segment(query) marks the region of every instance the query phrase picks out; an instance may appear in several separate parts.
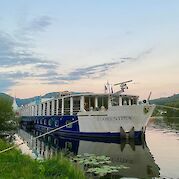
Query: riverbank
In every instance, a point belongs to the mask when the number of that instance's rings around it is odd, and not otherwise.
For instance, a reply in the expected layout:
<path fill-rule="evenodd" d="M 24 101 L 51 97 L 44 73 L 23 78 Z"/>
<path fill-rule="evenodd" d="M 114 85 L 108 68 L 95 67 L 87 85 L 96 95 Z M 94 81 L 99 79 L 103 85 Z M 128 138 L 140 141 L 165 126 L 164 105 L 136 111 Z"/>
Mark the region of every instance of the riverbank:
<path fill-rule="evenodd" d="M 20 150 L 14 149 L 11 150 L 4 153 L 0 154 L 0 178 L 7 179 L 14 178 L 12 179 L 17 179 L 21 178 L 30 179 L 34 178 L 41 179 L 41 178 L 46 179 L 50 179 L 54 178 L 59 179 L 84 179 L 85 177 L 83 172 L 76 166 L 75 166 L 67 159 L 61 154 L 60 153 L 57 157 L 47 160 L 40 161 L 38 160 L 33 160 L 30 156 L 22 154 Z M 0 150 L 1 150 L 5 149 L 11 145 L 8 144 L 4 141 L 0 139 Z"/>

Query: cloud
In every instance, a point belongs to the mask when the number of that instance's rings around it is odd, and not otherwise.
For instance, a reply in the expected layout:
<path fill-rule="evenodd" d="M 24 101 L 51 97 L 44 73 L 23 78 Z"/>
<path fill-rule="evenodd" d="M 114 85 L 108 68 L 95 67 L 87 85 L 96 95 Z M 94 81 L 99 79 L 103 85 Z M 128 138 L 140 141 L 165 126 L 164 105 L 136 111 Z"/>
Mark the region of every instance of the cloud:
<path fill-rule="evenodd" d="M 7 90 L 12 86 L 18 83 L 13 80 L 8 79 L 4 79 L 0 77 L 0 90 L 1 92 L 5 92 Z"/>
<path fill-rule="evenodd" d="M 47 81 L 46 83 L 49 84 L 65 84 L 69 82 L 67 81 L 73 81 L 83 79 L 90 78 L 94 79 L 99 78 L 105 75 L 110 69 L 114 68 L 118 65 L 124 62 L 120 61 L 117 61 L 115 62 L 105 63 L 82 68 L 77 68 L 65 75 L 66 74 L 62 74 L 54 73 L 54 76 L 53 73 L 49 73 L 49 72 L 43 76 L 42 80 Z M 49 75 L 49 76 L 47 75 L 48 73 Z"/>
<path fill-rule="evenodd" d="M 147 55 L 151 54 L 153 52 L 154 48 L 150 48 L 146 50 L 139 54 L 136 58 L 136 59 L 140 59 L 146 56 Z"/>
<path fill-rule="evenodd" d="M 140 59 L 146 56 L 147 55 L 151 54 L 153 52 L 154 48 L 150 48 L 142 52 L 137 55 L 135 56 L 137 57 L 129 57 L 131 56 L 124 57 L 119 58 L 122 60 L 128 60 L 135 61 Z"/>
<path fill-rule="evenodd" d="M 14 46 L 16 43 L 6 34 L 5 36 L 1 36 L 0 39 L 4 39 L 3 43 L 6 44 L 0 46 L 0 51 L 5 53 L 1 53 L 0 60 L 0 65 L 2 66 L 27 65 L 33 65 L 34 69 L 37 69 L 33 71 L 17 71 L 15 72 L 11 71 L 3 73 L 0 73 L 0 76 L 7 80 L 7 84 L 3 83 L 5 84 L 3 89 L 7 88 L 8 89 L 10 85 L 14 85 L 20 80 L 29 77 L 34 78 L 40 80 L 42 84 L 67 84 L 71 81 L 75 81 L 77 80 L 90 78 L 91 79 L 102 78 L 100 77 L 105 76 L 108 71 L 116 67 L 120 64 L 130 61 L 134 61 L 138 60 L 151 53 L 153 49 L 149 49 L 140 53 L 135 57 L 121 57 L 120 60 L 116 60 L 112 62 L 95 65 L 86 67 L 78 68 L 77 68 L 66 74 L 60 74 L 57 70 L 59 66 L 58 62 L 53 62 L 45 60 L 43 60 L 39 58 L 32 53 L 24 51 L 15 51 L 14 53 Z M 1 46 L 3 47 L 2 49 Z"/>
<path fill-rule="evenodd" d="M 0 64 L 1 68 L 3 66 L 8 67 L 18 65 L 29 65 L 31 64 L 36 66 L 36 67 L 48 69 L 51 67 L 56 68 L 58 67 L 58 63 L 54 62 L 47 60 L 42 59 L 42 57 L 40 57 L 37 55 L 36 55 L 26 47 L 25 48 L 23 44 L 17 42 L 17 40 L 15 39 L 9 34 L 1 32 L 0 35 Z"/>
<path fill-rule="evenodd" d="M 4 92 L 10 88 L 10 87 L 18 84 L 19 80 L 26 78 L 26 77 L 30 77 L 32 75 L 28 72 L 22 72 L 18 71 L 16 72 L 0 72 L 0 91 L 3 91 Z"/>
<path fill-rule="evenodd" d="M 2 72 L 4 73 L 0 72 L 0 74 L 1 78 L 15 80 L 22 79 L 28 77 L 30 77 L 32 74 L 28 72 L 22 72 L 18 71 L 16 72 Z"/>
<path fill-rule="evenodd" d="M 34 77 L 38 77 L 42 79 L 47 78 L 48 79 L 49 77 L 49 79 L 56 76 L 57 76 L 61 75 L 53 70 L 48 70 L 44 73 L 37 74 L 33 74 Z"/>
<path fill-rule="evenodd" d="M 109 69 L 113 68 L 121 62 L 112 62 L 110 63 L 105 63 L 101 64 L 88 67 L 82 68 L 78 68 L 71 72 L 70 72 L 66 78 L 68 80 L 79 80 L 79 79 L 88 77 L 98 74 L 104 73 L 108 71 Z"/>
<path fill-rule="evenodd" d="M 33 32 L 40 32 L 46 30 L 48 26 L 50 26 L 52 23 L 52 19 L 48 16 L 42 16 L 40 17 L 34 18 L 34 19 L 29 22 L 31 23 L 27 23 L 29 24 L 24 28 L 26 31 Z"/>
<path fill-rule="evenodd" d="M 51 69 L 56 69 L 59 65 L 59 63 L 53 62 L 50 63 L 46 61 L 46 62 L 41 63 L 37 63 L 36 66 L 38 68 Z"/>
<path fill-rule="evenodd" d="M 126 60 L 135 60 L 137 58 L 129 57 L 122 57 L 119 59 Z"/>
<path fill-rule="evenodd" d="M 114 62 L 105 63 L 97 65 L 89 66 L 90 67 L 77 68 L 67 74 L 60 74 L 48 71 L 47 73 L 43 74 L 40 75 L 42 81 L 46 81 L 45 84 L 61 84 L 68 83 L 68 81 L 73 81 L 77 80 L 90 78 L 92 79 L 101 78 L 101 77 L 106 75 L 106 74 L 109 70 L 114 68 L 121 64 L 125 63 L 126 62 L 136 61 L 153 52 L 153 48 L 151 48 L 149 49 L 144 51 L 140 53 L 135 57 L 129 57 L 131 56 L 126 57 L 122 57 L 118 58 L 121 60 L 115 60 L 113 59 Z"/>
<path fill-rule="evenodd" d="M 51 24 L 50 22 L 50 18 L 43 16 L 44 17 L 37 18 L 32 20 L 28 27 L 24 31 L 24 28 L 20 28 L 22 29 L 18 31 L 17 30 L 15 35 L 2 31 L 0 31 L 0 65 L 1 69 L 4 69 L 0 72 L 0 76 L 1 80 L 0 83 L 1 87 L 0 90 L 3 90 L 8 89 L 12 86 L 16 84 L 20 80 L 29 77 L 33 77 L 38 78 L 40 74 L 44 72 L 45 70 L 49 77 L 49 69 L 57 70 L 59 67 L 59 63 L 49 60 L 46 59 L 37 54 L 36 54 L 31 50 L 32 46 L 29 47 L 29 39 L 28 35 L 26 36 L 27 30 L 29 32 L 41 31 L 45 30 L 45 28 Z M 27 38 L 19 38 L 21 34 Z M 22 66 L 23 66 L 28 68 L 22 68 Z M 19 32 L 19 35 L 17 35 L 17 32 Z M 27 71 L 24 70 L 26 69 Z"/>
<path fill-rule="evenodd" d="M 69 82 L 61 80 L 55 80 L 57 81 L 53 80 L 52 81 L 44 82 L 41 83 L 43 84 L 52 85 L 65 84 L 69 84 Z"/>

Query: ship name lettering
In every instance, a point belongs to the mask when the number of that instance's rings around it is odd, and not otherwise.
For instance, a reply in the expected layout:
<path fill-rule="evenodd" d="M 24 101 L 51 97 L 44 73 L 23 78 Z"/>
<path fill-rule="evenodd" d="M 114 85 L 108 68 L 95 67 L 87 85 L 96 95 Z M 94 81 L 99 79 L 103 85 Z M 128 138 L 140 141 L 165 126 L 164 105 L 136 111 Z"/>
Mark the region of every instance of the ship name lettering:
<path fill-rule="evenodd" d="M 103 117 L 102 120 L 132 120 L 131 116 L 117 116 L 115 117 Z"/>

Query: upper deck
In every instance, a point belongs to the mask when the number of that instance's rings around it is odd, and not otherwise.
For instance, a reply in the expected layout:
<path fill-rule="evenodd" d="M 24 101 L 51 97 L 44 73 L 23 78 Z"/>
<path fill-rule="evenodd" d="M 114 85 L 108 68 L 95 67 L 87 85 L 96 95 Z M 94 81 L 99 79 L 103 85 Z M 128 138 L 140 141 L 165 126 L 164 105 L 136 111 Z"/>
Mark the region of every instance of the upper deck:
<path fill-rule="evenodd" d="M 34 103 L 25 105 L 21 107 L 19 112 L 21 116 L 44 116 L 63 115 L 75 115 L 80 111 L 95 111 L 106 110 L 111 106 L 133 105 L 139 104 L 138 103 L 138 96 L 131 95 L 127 95 L 118 93 L 109 94 L 105 93 L 91 93 L 87 92 L 87 93 L 74 94 L 70 93 L 61 94 L 61 95 L 55 98 L 53 98 L 43 102 L 35 104 Z"/>

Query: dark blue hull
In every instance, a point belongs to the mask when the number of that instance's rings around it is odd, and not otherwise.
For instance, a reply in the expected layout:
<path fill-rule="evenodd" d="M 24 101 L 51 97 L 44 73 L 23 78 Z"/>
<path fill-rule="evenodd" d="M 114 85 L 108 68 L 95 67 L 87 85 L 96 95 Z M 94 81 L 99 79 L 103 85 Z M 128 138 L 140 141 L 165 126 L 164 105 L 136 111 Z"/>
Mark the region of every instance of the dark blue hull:
<path fill-rule="evenodd" d="M 79 116 L 71 115 L 65 115 L 63 116 L 35 116 L 23 117 L 22 120 L 25 124 L 28 121 L 33 121 L 35 130 L 36 129 L 45 132 L 64 126 L 62 129 L 60 129 L 54 132 L 60 135 L 76 138 L 77 137 L 81 137 L 94 138 L 98 137 L 99 138 L 124 138 L 124 134 L 122 134 L 119 132 L 113 132 L 115 133 L 109 132 L 80 132 L 79 128 L 78 117 Z M 141 138 L 141 137 L 143 133 L 142 131 L 134 131 L 132 138 Z M 73 124 L 69 125 L 70 126 L 65 126 L 67 123 L 72 123 L 70 122 L 74 122 Z M 125 133 L 125 136 L 129 136 L 128 133 Z"/>
<path fill-rule="evenodd" d="M 58 130 L 53 133 L 63 136 L 66 136 L 74 138 L 84 137 L 89 138 L 97 138 L 95 137 L 102 138 L 121 138 L 121 136 L 120 132 L 118 133 L 113 133 L 107 132 L 105 133 L 101 132 L 103 133 L 98 132 L 94 133 L 95 132 L 82 132 L 76 131 L 64 130 L 60 129 L 62 130 Z M 54 129 L 54 128 L 38 125 L 34 125 L 35 129 L 40 130 L 43 132 L 46 132 Z M 142 131 L 135 131 L 134 134 L 133 138 L 141 138 L 142 134 L 143 134 Z"/>

